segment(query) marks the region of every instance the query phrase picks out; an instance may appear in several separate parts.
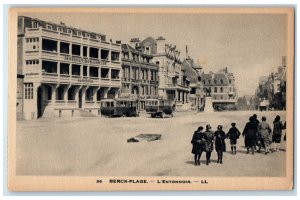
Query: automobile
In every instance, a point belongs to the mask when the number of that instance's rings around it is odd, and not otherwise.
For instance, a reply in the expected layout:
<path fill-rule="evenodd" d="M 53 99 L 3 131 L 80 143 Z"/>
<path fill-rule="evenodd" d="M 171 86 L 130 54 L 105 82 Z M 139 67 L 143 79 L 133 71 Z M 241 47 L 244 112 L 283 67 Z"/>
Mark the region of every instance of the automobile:
<path fill-rule="evenodd" d="M 138 116 L 137 105 L 137 100 L 125 99 L 117 98 L 119 99 L 105 99 L 101 100 L 100 105 L 101 116 L 114 117 L 134 117 Z"/>
<path fill-rule="evenodd" d="M 157 117 L 158 116 L 162 118 L 166 117 L 166 115 L 171 115 L 169 116 L 173 117 L 173 113 L 175 109 L 174 110 L 174 106 L 170 100 L 162 99 L 148 99 L 147 98 L 145 107 L 146 113 L 151 115 L 151 118 Z"/>
<path fill-rule="evenodd" d="M 269 100 L 264 99 L 264 100 L 261 101 L 259 106 L 259 110 L 261 111 L 265 110 L 264 111 L 268 110 L 269 106 Z"/>

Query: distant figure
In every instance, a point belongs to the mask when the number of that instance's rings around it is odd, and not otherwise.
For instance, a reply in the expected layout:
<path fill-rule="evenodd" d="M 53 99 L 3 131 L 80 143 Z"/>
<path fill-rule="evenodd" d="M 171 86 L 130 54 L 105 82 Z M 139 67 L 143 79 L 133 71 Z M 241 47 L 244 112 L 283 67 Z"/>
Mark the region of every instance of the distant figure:
<path fill-rule="evenodd" d="M 211 132 L 211 127 L 208 123 L 206 126 L 206 131 L 204 133 L 205 146 L 206 156 L 206 165 L 210 165 L 208 164 L 212 161 L 210 161 L 211 153 L 213 151 L 213 147 L 214 135 L 212 131 Z"/>
<path fill-rule="evenodd" d="M 254 147 L 256 139 L 256 135 L 258 130 L 257 131 L 257 126 L 255 121 L 252 115 L 249 119 L 249 122 L 246 124 L 242 134 L 244 136 L 245 140 L 245 145 L 247 149 L 247 154 L 249 154 L 249 150 L 251 147 L 252 153 L 253 155 L 254 153 Z"/>
<path fill-rule="evenodd" d="M 271 142 L 270 139 L 271 129 L 269 125 L 266 121 L 266 117 L 263 116 L 262 118 L 262 122 L 260 122 L 259 127 L 259 131 L 262 139 L 265 146 L 265 154 L 267 155 L 269 152 L 269 147 Z"/>
<path fill-rule="evenodd" d="M 280 117 L 281 116 L 277 115 L 274 120 L 273 123 L 273 133 L 272 137 L 273 147 L 273 152 L 276 152 L 277 151 L 279 147 L 278 147 L 281 142 L 282 132 L 282 131 L 284 128 L 284 127 L 281 121 L 280 122 Z"/>
<path fill-rule="evenodd" d="M 226 135 L 226 137 L 230 139 L 231 149 L 232 154 L 236 154 L 236 150 L 237 138 L 238 140 L 241 134 L 240 132 L 236 127 L 236 123 L 232 122 L 234 123 L 231 123 L 231 127 L 232 126 L 229 130 L 229 131 Z"/>
<path fill-rule="evenodd" d="M 217 163 L 218 163 L 222 164 L 223 162 L 222 160 L 223 156 L 223 152 L 227 151 L 226 150 L 226 146 L 225 141 L 226 135 L 224 131 L 221 129 L 224 128 L 220 125 L 218 125 L 217 130 L 214 134 L 215 140 L 215 148 L 217 152 L 218 158 Z"/>
<path fill-rule="evenodd" d="M 202 132 L 203 128 L 201 125 L 197 130 L 197 131 L 194 132 L 191 142 L 193 145 L 192 152 L 194 155 L 195 166 L 199 165 L 200 167 L 200 161 L 201 155 L 204 150 L 204 144 L 205 142 L 203 136 L 204 138 L 204 133 Z"/>

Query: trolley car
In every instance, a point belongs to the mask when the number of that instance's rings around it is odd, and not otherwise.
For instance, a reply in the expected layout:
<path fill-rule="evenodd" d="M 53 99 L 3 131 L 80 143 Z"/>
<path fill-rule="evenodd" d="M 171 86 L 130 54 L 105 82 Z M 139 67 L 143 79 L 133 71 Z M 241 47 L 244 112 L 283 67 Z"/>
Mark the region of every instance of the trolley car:
<path fill-rule="evenodd" d="M 146 113 L 151 115 L 152 118 L 159 116 L 163 118 L 167 115 L 171 115 L 171 117 L 173 117 L 174 107 L 171 101 L 164 99 L 147 99 L 145 109 L 146 109 Z"/>
<path fill-rule="evenodd" d="M 101 105 L 100 109 L 101 113 L 102 116 L 113 117 L 124 117 L 122 116 L 130 117 L 134 117 L 138 116 L 137 107 L 137 102 L 136 100 L 124 99 L 105 99 L 101 100 Z"/>

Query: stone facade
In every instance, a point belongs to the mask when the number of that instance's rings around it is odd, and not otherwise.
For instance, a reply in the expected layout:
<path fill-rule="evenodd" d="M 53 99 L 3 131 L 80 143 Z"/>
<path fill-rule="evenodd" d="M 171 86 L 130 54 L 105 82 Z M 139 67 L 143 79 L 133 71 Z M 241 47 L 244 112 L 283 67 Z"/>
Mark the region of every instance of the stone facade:
<path fill-rule="evenodd" d="M 138 101 L 138 110 L 145 110 L 145 100 L 151 98 L 158 98 L 158 65 L 152 62 L 152 55 L 138 47 L 139 46 L 133 47 L 128 44 L 122 44 L 122 84 L 120 98 L 128 98 L 133 99 Z"/>
<path fill-rule="evenodd" d="M 225 107 L 229 105 L 235 105 L 237 101 L 237 92 L 235 84 L 235 79 L 233 73 L 229 73 L 227 69 L 227 68 L 221 70 L 216 73 L 211 72 L 207 74 L 203 74 L 203 81 L 207 96 L 211 96 L 212 97 L 212 101 L 215 108 L 220 107 Z"/>
<path fill-rule="evenodd" d="M 284 56 L 282 59 L 282 65 L 277 68 L 277 72 L 273 73 L 273 72 L 268 75 L 269 76 L 264 76 L 260 77 L 259 83 L 258 87 L 256 91 L 256 96 L 258 99 L 258 103 L 266 99 L 269 103 L 269 108 L 276 109 L 285 109 L 286 107 L 286 59 Z"/>
<path fill-rule="evenodd" d="M 141 41 L 137 38 L 134 40 L 132 40 L 132 46 L 137 47 L 141 49 L 145 52 L 152 55 L 154 63 L 158 64 L 159 68 L 158 73 L 159 80 L 158 95 L 162 98 L 170 100 L 178 107 L 182 107 L 182 104 L 189 103 L 189 94 L 190 90 L 189 86 L 189 82 L 184 75 L 184 71 L 182 67 L 182 62 L 180 59 L 180 51 L 177 50 L 176 45 L 166 43 L 166 39 L 162 37 L 155 39 L 151 37 L 148 37 Z"/>
<path fill-rule="evenodd" d="M 57 24 L 22 16 L 18 18 L 18 72 L 24 75 L 23 82 L 18 80 L 19 98 L 23 97 L 23 107 L 22 116 L 25 120 L 47 116 L 71 116 L 82 111 L 87 111 L 96 114 L 100 113 L 100 100 L 104 98 L 117 98 L 121 85 L 121 45 L 107 40 L 105 35 L 75 28 L 66 26 L 64 23 Z"/>

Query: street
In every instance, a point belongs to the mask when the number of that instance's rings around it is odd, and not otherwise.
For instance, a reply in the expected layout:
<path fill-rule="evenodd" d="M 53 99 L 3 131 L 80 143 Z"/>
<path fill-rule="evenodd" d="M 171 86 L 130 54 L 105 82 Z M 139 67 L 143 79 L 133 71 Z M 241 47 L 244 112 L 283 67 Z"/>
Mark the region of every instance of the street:
<path fill-rule="evenodd" d="M 244 127 L 250 116 L 256 113 L 260 122 L 262 116 L 266 116 L 269 124 L 273 129 L 273 121 L 276 115 L 280 115 L 284 123 L 286 113 L 282 111 L 270 111 L 266 112 L 252 111 L 235 111 L 231 112 L 198 113 L 186 112 L 178 112 L 174 114 L 174 118 L 152 118 L 144 113 L 140 117 L 130 118 L 85 117 L 41 119 L 29 121 L 17 121 L 17 175 L 47 175 L 80 176 L 253 176 L 285 176 L 286 161 L 285 142 L 280 143 L 280 151 L 265 156 L 264 152 L 246 155 L 243 136 L 238 140 L 237 155 L 232 155 L 230 151 L 230 142 L 226 139 L 227 152 L 224 153 L 223 164 L 218 164 L 216 151 L 212 151 L 212 162 L 209 166 L 205 166 L 205 152 L 201 157 L 201 166 L 194 166 L 191 141 L 194 131 L 200 126 L 211 125 L 214 132 L 219 124 L 223 125 L 223 130 L 227 133 L 232 122 L 236 122 L 236 127 L 242 132 Z M 127 139 L 143 133 L 162 134 L 161 140 L 149 142 L 145 141 L 134 143 L 127 143 Z"/>

